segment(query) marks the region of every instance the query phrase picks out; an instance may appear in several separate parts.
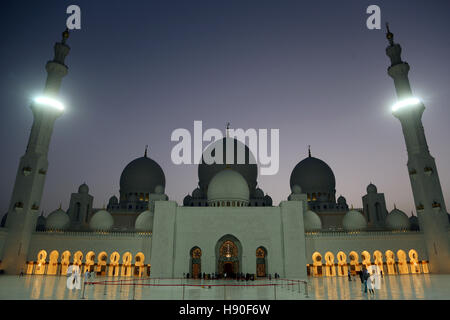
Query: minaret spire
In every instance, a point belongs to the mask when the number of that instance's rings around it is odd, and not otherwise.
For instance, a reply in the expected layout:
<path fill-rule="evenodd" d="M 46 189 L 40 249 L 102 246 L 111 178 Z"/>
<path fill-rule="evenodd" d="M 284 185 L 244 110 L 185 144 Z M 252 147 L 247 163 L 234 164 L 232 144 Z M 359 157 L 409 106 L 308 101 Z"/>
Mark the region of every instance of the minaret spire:
<path fill-rule="evenodd" d="M 408 77 L 410 67 L 408 63 L 401 60 L 401 46 L 393 42 L 393 36 L 387 24 L 387 37 L 390 44 L 385 50 L 391 61 L 391 65 L 388 69 L 388 74 L 393 78 L 397 96 L 399 100 L 392 108 L 392 113 L 401 123 L 408 156 L 407 166 L 419 223 L 426 244 L 431 273 L 450 273 L 450 248 L 448 238 L 448 221 L 444 199 L 434 158 L 430 154 L 421 118 L 425 108 L 423 102 L 413 96 Z"/>
<path fill-rule="evenodd" d="M 48 166 L 48 157 L 49 146 L 54 124 L 57 118 L 62 115 L 64 109 L 62 104 L 57 100 L 62 80 L 69 70 L 64 61 L 71 48 L 66 44 L 69 34 L 67 29 L 62 35 L 62 41 L 54 44 L 54 59 L 46 63 L 47 78 L 44 90 L 43 96 L 36 98 L 30 106 L 34 119 L 25 153 L 20 160 L 12 195 L 9 206 L 7 219 L 8 233 L 5 242 L 2 263 L 3 269 L 10 274 L 18 274 L 26 268 L 26 261 L 33 231 L 35 230 Z"/>
<path fill-rule="evenodd" d="M 230 126 L 230 122 L 227 122 L 226 129 L 226 137 L 229 138 L 229 132 Z"/>
<path fill-rule="evenodd" d="M 147 157 L 147 154 L 148 146 L 147 144 L 145 148 L 144 157 L 148 158 Z"/>
<path fill-rule="evenodd" d="M 311 152 L 310 147 L 312 146 L 308 145 L 308 156 L 311 157 Z"/>

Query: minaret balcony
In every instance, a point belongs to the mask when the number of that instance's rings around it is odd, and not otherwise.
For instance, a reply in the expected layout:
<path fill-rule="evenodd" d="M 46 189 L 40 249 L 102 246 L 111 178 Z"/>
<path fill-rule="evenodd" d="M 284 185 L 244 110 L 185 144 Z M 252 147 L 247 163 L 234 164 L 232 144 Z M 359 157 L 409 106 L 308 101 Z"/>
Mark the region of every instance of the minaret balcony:
<path fill-rule="evenodd" d="M 417 211 L 418 212 L 422 213 L 424 210 L 424 206 L 421 204 L 420 204 L 416 207 Z"/>
<path fill-rule="evenodd" d="M 414 169 L 413 169 L 409 171 L 409 174 L 411 178 L 416 178 L 417 176 L 417 171 Z"/>
<path fill-rule="evenodd" d="M 434 202 L 433 201 L 432 207 L 434 211 L 440 211 L 441 207 L 440 203 Z"/>
<path fill-rule="evenodd" d="M 35 212 L 39 210 L 39 206 L 37 204 L 33 204 L 31 208 L 31 210 Z"/>
<path fill-rule="evenodd" d="M 24 176 L 27 176 L 31 174 L 32 170 L 32 168 L 30 167 L 24 167 L 22 170 Z"/>
<path fill-rule="evenodd" d="M 16 202 L 14 206 L 15 211 L 19 212 L 23 210 L 23 206 L 24 206 L 22 202 Z"/>
<path fill-rule="evenodd" d="M 44 169 L 40 169 L 39 172 L 39 174 L 44 175 L 46 174 L 46 170 Z"/>
<path fill-rule="evenodd" d="M 424 173 L 429 176 L 433 173 L 433 169 L 430 167 L 425 167 L 424 169 Z"/>

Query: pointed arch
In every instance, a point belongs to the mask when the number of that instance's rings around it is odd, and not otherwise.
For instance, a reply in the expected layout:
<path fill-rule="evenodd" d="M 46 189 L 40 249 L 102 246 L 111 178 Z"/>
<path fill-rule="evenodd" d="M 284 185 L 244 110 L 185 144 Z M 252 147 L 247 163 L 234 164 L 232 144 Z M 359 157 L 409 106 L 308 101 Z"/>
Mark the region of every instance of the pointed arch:
<path fill-rule="evenodd" d="M 56 274 L 58 270 L 58 263 L 59 253 L 57 250 L 53 250 L 50 254 L 49 264 L 47 270 L 47 275 L 56 275 Z"/>
<path fill-rule="evenodd" d="M 36 274 L 40 274 L 41 275 L 45 273 L 46 267 L 46 262 L 47 254 L 46 250 L 40 250 L 37 256 L 37 263 L 36 268 L 34 273 Z"/>
<path fill-rule="evenodd" d="M 110 261 L 109 265 L 108 276 L 119 276 L 119 271 L 120 254 L 116 251 L 114 251 L 110 256 Z"/>
<path fill-rule="evenodd" d="M 122 256 L 122 265 L 121 276 L 131 277 L 131 269 L 132 257 L 131 253 L 127 251 Z"/>
<path fill-rule="evenodd" d="M 268 273 L 267 260 L 267 249 L 263 246 L 259 246 L 256 250 L 256 273 L 257 277 L 266 277 L 267 273 Z"/>
<path fill-rule="evenodd" d="M 95 252 L 91 251 L 89 251 L 86 255 L 85 266 L 85 271 L 86 269 L 89 273 L 90 272 L 95 270 Z"/>
<path fill-rule="evenodd" d="M 320 253 L 318 252 L 314 252 L 312 256 L 313 264 L 313 276 L 321 276 L 323 275 L 322 264 L 322 257 Z"/>
<path fill-rule="evenodd" d="M 143 273 L 144 270 L 144 266 L 145 256 L 142 252 L 138 252 L 135 257 L 134 274 L 134 276 L 139 277 L 141 277 Z"/>
<path fill-rule="evenodd" d="M 400 274 L 407 274 L 409 273 L 407 261 L 407 257 L 405 251 L 400 249 L 400 250 L 397 251 L 398 265 L 398 269 Z"/>
<path fill-rule="evenodd" d="M 325 253 L 326 273 L 325 271 L 326 276 L 336 276 L 336 273 L 334 259 L 334 254 L 331 252 L 329 251 Z"/>
<path fill-rule="evenodd" d="M 67 274 L 67 270 L 70 264 L 70 259 L 71 255 L 70 251 L 67 250 L 63 252 L 61 256 L 61 269 L 60 273 L 61 275 L 65 275 Z"/>
<path fill-rule="evenodd" d="M 107 260 L 108 256 L 106 252 L 104 251 L 103 251 L 98 254 L 97 265 L 97 274 L 101 276 L 106 276 L 107 268 Z"/>
<path fill-rule="evenodd" d="M 365 250 L 361 253 L 362 263 L 366 268 L 367 270 L 371 265 L 371 256 L 369 252 Z"/>
<path fill-rule="evenodd" d="M 420 267 L 419 258 L 417 251 L 413 249 L 410 249 L 408 253 L 411 272 L 412 273 L 414 274 L 421 273 Z"/>
<path fill-rule="evenodd" d="M 201 261 L 202 251 L 200 247 L 196 246 L 194 246 L 190 251 L 190 260 L 189 271 L 190 277 L 195 279 L 199 278 L 199 274 L 201 273 Z"/>
<path fill-rule="evenodd" d="M 341 276 L 347 276 L 348 272 L 347 256 L 346 255 L 343 251 L 339 251 L 337 255 L 338 263 L 338 275 Z"/>
<path fill-rule="evenodd" d="M 349 254 L 350 266 L 350 271 L 352 275 L 356 275 L 356 272 L 361 270 L 360 269 L 359 260 L 359 256 L 357 252 L 353 251 L 352 250 Z"/>
<path fill-rule="evenodd" d="M 397 274 L 395 266 L 395 256 L 393 252 L 394 251 L 388 250 L 385 253 L 386 263 L 387 269 L 387 273 L 391 275 L 396 274 Z"/>

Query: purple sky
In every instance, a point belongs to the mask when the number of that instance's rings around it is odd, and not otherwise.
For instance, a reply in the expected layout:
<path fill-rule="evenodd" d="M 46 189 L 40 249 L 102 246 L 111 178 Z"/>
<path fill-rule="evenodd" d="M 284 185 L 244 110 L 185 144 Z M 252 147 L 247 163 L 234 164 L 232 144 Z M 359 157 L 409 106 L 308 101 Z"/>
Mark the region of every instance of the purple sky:
<path fill-rule="evenodd" d="M 88 184 L 96 207 L 106 204 L 112 194 L 118 195 L 120 174 L 128 162 L 143 155 L 145 146 L 149 144 L 149 156 L 160 164 L 166 174 L 166 194 L 178 203 L 197 186 L 197 165 L 173 165 L 169 155 L 174 144 L 170 140 L 172 130 L 185 127 L 192 132 L 194 120 L 202 120 L 204 128 L 224 128 L 228 120 L 234 128 L 276 128 L 280 130 L 280 170 L 276 176 L 259 176 L 259 186 L 273 198 L 275 206 L 289 195 L 289 177 L 294 166 L 307 155 L 307 146 L 311 145 L 312 155 L 327 162 L 335 173 L 337 196 L 344 195 L 350 205 L 361 207 L 367 184 L 372 181 L 385 194 L 388 210 L 395 204 L 409 215 L 414 206 L 406 165 L 407 155 L 400 124 L 390 113 L 390 107 L 396 98 L 392 79 L 385 73 L 390 62 L 385 53 L 386 41 L 384 31 L 366 29 L 366 8 L 373 3 L 381 7 L 383 25 L 387 20 L 403 50 L 403 59 L 411 65 L 410 80 L 414 93 L 423 99 L 426 107 L 423 122 L 431 154 L 435 157 L 446 202 L 450 206 L 450 107 L 450 72 L 449 1 L 325 1 L 254 1 L 250 0 L 204 1 L 4 1 L 1 12 L 0 91 L 0 123 L 2 159 L 0 186 L 0 215 L 7 212 L 19 159 L 24 154 L 32 122 L 32 114 L 28 107 L 30 99 L 41 92 L 46 80 L 45 63 L 53 57 L 53 47 L 65 26 L 66 6 L 77 3 L 82 9 L 82 29 L 72 33 L 68 43 L 72 49 L 66 61 L 70 72 L 63 81 L 61 95 L 68 109 L 55 125 L 49 155 L 49 168 L 42 203 L 46 215 L 61 203 L 66 210 L 72 194 L 84 180 Z"/>

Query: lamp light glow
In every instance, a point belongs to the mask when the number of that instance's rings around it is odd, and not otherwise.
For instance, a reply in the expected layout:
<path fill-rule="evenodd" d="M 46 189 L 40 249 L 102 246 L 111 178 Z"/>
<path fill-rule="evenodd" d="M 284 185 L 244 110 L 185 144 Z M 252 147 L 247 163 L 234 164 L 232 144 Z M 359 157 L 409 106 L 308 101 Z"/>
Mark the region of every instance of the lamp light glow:
<path fill-rule="evenodd" d="M 34 99 L 34 102 L 38 104 L 47 106 L 52 107 L 58 110 L 63 111 L 64 109 L 64 105 L 59 101 L 48 97 L 42 96 L 41 96 Z"/>
<path fill-rule="evenodd" d="M 417 105 L 421 103 L 421 102 L 418 98 L 412 97 L 414 98 L 408 98 L 404 100 L 398 102 L 393 105 L 392 110 L 394 112 L 398 110 L 403 108 Z"/>

